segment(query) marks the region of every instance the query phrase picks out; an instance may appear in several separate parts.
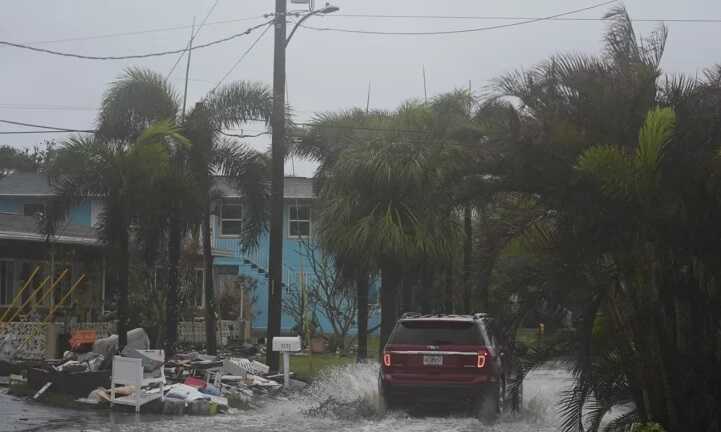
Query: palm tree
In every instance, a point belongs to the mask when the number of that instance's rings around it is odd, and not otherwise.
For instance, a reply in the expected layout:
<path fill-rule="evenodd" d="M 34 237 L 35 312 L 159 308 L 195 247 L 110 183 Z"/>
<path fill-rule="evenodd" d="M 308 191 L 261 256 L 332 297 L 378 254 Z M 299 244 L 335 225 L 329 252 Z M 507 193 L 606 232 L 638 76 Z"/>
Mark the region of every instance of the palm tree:
<path fill-rule="evenodd" d="M 390 113 L 376 111 L 368 112 L 359 108 L 342 112 L 320 114 L 313 119 L 311 127 L 305 131 L 300 131 L 302 139 L 289 150 L 294 154 L 318 162 L 319 166 L 315 174 L 315 179 L 320 190 L 325 181 L 333 181 L 329 177 L 333 166 L 340 156 L 341 152 L 354 144 L 360 130 L 377 128 L 389 119 Z M 355 280 L 357 311 L 357 341 L 358 345 L 357 362 L 364 362 L 367 358 L 367 345 L 369 310 L 369 295 L 370 275 L 372 267 L 365 253 L 355 256 L 347 255 L 351 252 L 338 250 L 331 239 L 327 239 L 321 246 L 324 250 L 336 257 L 337 267 L 346 269 L 351 268 L 355 269 L 352 273 L 346 276 Z"/>
<path fill-rule="evenodd" d="M 121 348 L 127 343 L 128 317 L 128 295 L 129 245 L 131 233 L 131 218 L 137 215 L 137 209 L 141 207 L 141 202 L 158 198 L 158 186 L 168 169 L 169 163 L 165 145 L 169 141 L 185 141 L 173 125 L 166 121 L 149 125 L 133 141 L 101 139 L 97 137 L 80 137 L 69 140 L 58 151 L 47 171 L 58 196 L 49 204 L 48 233 L 54 232 L 54 224 L 66 217 L 69 210 L 83 200 L 91 198 L 99 198 L 103 204 L 98 231 L 101 239 L 108 249 L 112 281 L 118 297 L 118 324 L 119 344 Z"/>
<path fill-rule="evenodd" d="M 720 208 L 718 154 L 721 143 L 718 120 L 721 81 L 715 69 L 699 80 L 676 77 L 661 80 L 660 62 L 666 36 L 664 27 L 648 37 L 637 37 L 623 8 L 611 12 L 606 52 L 602 57 L 556 56 L 530 72 L 512 74 L 498 81 L 500 104 L 510 96 L 513 124 L 497 124 L 496 137 L 506 144 L 504 154 L 507 182 L 516 191 L 534 194 L 547 211 L 537 224 L 545 258 L 557 260 L 560 265 L 537 278 L 564 289 L 548 289 L 560 303 L 578 313 L 574 339 L 566 346 L 574 360 L 576 378 L 574 390 L 563 400 L 564 431 L 599 430 L 601 417 L 614 404 L 633 401 L 636 410 L 608 425 L 613 430 L 625 430 L 632 421 L 659 422 L 669 430 L 716 430 L 719 424 L 718 395 L 713 386 L 719 381 L 720 357 L 709 354 L 720 347 L 716 334 L 720 320 L 717 264 Z"/>
<path fill-rule="evenodd" d="M 381 270 L 381 344 L 385 342 L 396 320 L 397 312 L 395 297 L 401 285 L 402 276 L 408 262 L 420 256 L 439 257 L 446 256 L 451 247 L 456 231 L 446 198 L 437 187 L 439 180 L 435 163 L 443 161 L 443 150 L 430 144 L 424 136 L 408 136 L 402 129 L 411 116 L 424 116 L 405 107 L 398 111 L 397 126 L 364 138 L 356 137 L 358 141 L 341 153 L 328 174 L 332 181 L 324 182 L 320 194 L 320 234 L 322 242 L 333 245 L 344 256 L 362 256 L 376 268 Z"/>
<path fill-rule="evenodd" d="M 99 135 L 116 139 L 131 139 L 151 123 L 160 118 L 169 119 L 180 127 L 184 136 L 190 139 L 190 146 L 167 147 L 172 163 L 168 178 L 164 183 L 166 190 L 162 208 L 166 211 L 155 222 L 162 221 L 156 228 L 156 236 L 163 231 L 162 226 L 167 224 L 169 269 L 167 305 L 167 344 L 171 351 L 175 343 L 177 324 L 178 265 L 182 236 L 190 226 L 202 225 L 205 270 L 206 318 L 207 350 L 214 354 L 217 349 L 215 304 L 212 273 L 213 269 L 210 227 L 212 177 L 216 174 L 229 175 L 233 180 L 234 184 L 244 195 L 247 209 L 244 213 L 244 232 L 240 241 L 244 248 L 255 246 L 260 231 L 264 228 L 265 213 L 264 198 L 266 194 L 264 158 L 244 145 L 220 138 L 223 129 L 237 126 L 252 120 L 268 121 L 271 109 L 270 91 L 265 85 L 243 82 L 230 83 L 211 93 L 183 119 L 179 119 L 179 97 L 164 77 L 151 71 L 142 69 L 129 69 L 121 79 L 113 83 L 104 100 L 100 116 Z"/>

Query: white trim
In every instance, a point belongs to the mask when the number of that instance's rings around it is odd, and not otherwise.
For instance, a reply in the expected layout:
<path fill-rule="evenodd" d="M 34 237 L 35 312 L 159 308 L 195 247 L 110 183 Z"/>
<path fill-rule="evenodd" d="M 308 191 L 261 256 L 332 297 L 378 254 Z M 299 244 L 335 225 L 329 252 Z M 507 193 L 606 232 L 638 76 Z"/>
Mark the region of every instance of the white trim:
<path fill-rule="evenodd" d="M 0 197 L 52 197 L 57 196 L 54 194 L 22 194 L 0 193 Z"/>
<path fill-rule="evenodd" d="M 241 232 L 242 230 L 244 207 L 242 200 L 233 200 L 224 198 L 220 200 L 220 208 L 218 220 L 219 222 L 218 226 L 218 230 L 219 238 L 232 239 L 236 239 L 241 237 L 241 234 L 227 234 L 223 233 L 223 224 L 224 220 L 231 222 L 241 222 Z M 241 217 L 239 219 L 235 218 L 223 218 L 223 211 L 226 205 L 226 201 L 234 201 L 227 204 L 230 206 L 240 206 Z"/>
<path fill-rule="evenodd" d="M 287 232 L 287 238 L 297 240 L 310 239 L 312 234 L 312 205 L 296 203 L 288 205 Z M 291 225 L 293 222 L 300 223 L 308 223 L 308 235 L 295 235 L 291 234 Z M 308 208 L 308 219 L 291 219 L 291 209 L 295 207 L 296 208 Z"/>
<path fill-rule="evenodd" d="M 43 242 L 46 240 L 46 236 L 38 233 L 29 233 L 9 231 L 0 231 L 0 239 L 19 240 Z M 54 241 L 62 243 L 84 245 L 100 245 L 100 240 L 92 238 L 57 235 L 55 236 L 51 236 L 51 241 Z"/>

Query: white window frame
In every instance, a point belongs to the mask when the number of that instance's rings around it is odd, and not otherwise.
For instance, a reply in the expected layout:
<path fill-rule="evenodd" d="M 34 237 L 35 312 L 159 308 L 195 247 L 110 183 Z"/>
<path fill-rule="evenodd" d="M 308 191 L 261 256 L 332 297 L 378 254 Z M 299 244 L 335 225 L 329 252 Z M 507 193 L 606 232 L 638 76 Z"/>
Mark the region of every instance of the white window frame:
<path fill-rule="evenodd" d="M 222 199 L 221 202 L 219 215 L 218 220 L 218 227 L 219 237 L 224 238 L 239 238 L 242 234 L 227 234 L 223 232 L 223 221 L 237 222 L 241 222 L 241 231 L 242 229 L 242 222 L 243 206 L 241 200 L 231 199 Z M 226 205 L 239 206 L 241 211 L 241 218 L 223 218 L 223 211 Z"/>
<path fill-rule="evenodd" d="M 307 204 L 290 204 L 288 207 L 288 239 L 309 239 L 312 234 L 312 212 L 311 205 Z M 297 223 L 308 223 L 308 235 L 293 235 L 291 231 L 291 227 L 294 222 Z M 294 219 L 291 217 L 292 209 L 295 208 L 308 208 L 308 219 Z"/>

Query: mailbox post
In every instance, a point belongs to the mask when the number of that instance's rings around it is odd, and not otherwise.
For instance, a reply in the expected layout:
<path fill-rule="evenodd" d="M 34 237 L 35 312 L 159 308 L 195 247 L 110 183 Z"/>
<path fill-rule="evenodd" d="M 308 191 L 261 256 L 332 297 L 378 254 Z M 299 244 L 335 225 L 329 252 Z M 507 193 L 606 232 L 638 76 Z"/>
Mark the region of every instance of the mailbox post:
<path fill-rule="evenodd" d="M 291 352 L 299 352 L 301 349 L 301 341 L 299 336 L 294 337 L 274 337 L 272 340 L 272 348 L 274 352 L 281 352 L 283 356 L 283 364 L 284 386 L 288 387 L 289 383 L 290 374 L 289 365 L 289 356 Z"/>

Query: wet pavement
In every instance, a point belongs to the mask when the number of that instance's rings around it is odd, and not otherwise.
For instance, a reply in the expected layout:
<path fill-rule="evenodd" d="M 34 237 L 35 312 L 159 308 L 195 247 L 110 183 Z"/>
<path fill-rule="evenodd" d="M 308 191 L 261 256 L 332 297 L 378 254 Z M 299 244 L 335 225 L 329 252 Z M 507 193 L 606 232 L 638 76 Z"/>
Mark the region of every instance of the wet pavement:
<path fill-rule="evenodd" d="M 506 414 L 494 425 L 486 425 L 455 410 L 439 409 L 414 409 L 392 412 L 381 418 L 375 411 L 377 366 L 363 365 L 334 370 L 298 397 L 266 403 L 264 407 L 251 411 L 242 411 L 211 417 L 179 416 L 175 417 L 147 414 L 138 415 L 106 410 L 72 410 L 56 408 L 0 393 L 0 432 L 56 431 L 63 432 L 77 431 L 94 432 L 154 432 L 167 431 L 180 432 L 281 431 L 285 432 L 328 431 L 370 432 L 383 431 L 405 432 L 438 431 L 548 432 L 557 430 L 559 423 L 555 408 L 561 391 L 568 387 L 569 373 L 560 369 L 543 369 L 534 372 L 524 384 L 524 411 L 520 414 Z M 330 398 L 335 402 L 338 409 L 311 416 L 313 409 Z"/>

